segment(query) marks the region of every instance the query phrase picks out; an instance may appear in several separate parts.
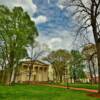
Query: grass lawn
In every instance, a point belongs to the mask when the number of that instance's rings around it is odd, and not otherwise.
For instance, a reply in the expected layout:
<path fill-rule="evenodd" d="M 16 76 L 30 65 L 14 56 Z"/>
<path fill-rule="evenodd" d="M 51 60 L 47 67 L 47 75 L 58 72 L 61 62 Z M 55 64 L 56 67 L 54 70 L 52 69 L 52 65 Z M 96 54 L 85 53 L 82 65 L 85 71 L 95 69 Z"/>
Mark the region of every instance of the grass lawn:
<path fill-rule="evenodd" d="M 67 83 L 69 84 L 65 83 L 50 83 L 48 84 L 54 85 L 67 86 L 79 88 L 82 88 L 93 89 L 97 90 L 98 89 L 98 85 L 95 84 L 91 85 L 93 84 L 80 83 L 74 83 L 76 84 L 72 83 Z"/>
<path fill-rule="evenodd" d="M 79 88 L 83 88 L 92 89 L 96 89 L 97 91 L 98 85 L 85 84 L 80 84 L 74 83 L 76 84 L 68 84 L 68 86 Z M 64 85 L 67 86 L 66 82 Z"/>
<path fill-rule="evenodd" d="M 0 100 L 100 100 L 100 99 L 95 98 L 91 97 L 88 97 L 86 92 L 80 91 L 68 90 L 66 89 L 56 88 L 44 86 L 39 86 L 23 85 L 8 86 L 4 86 L 0 85 Z"/>

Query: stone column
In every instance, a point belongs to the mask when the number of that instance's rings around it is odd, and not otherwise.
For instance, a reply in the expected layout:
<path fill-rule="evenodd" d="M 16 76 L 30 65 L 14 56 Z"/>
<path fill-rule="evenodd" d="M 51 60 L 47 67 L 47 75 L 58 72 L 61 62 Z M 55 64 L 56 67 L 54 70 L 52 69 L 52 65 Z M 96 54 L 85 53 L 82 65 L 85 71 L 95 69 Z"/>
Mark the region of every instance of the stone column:
<path fill-rule="evenodd" d="M 47 67 L 44 67 L 44 81 L 48 81 L 48 71 Z"/>
<path fill-rule="evenodd" d="M 37 76 L 37 81 L 39 81 L 39 76 L 40 78 L 39 71 L 39 67 L 38 65 Z"/>

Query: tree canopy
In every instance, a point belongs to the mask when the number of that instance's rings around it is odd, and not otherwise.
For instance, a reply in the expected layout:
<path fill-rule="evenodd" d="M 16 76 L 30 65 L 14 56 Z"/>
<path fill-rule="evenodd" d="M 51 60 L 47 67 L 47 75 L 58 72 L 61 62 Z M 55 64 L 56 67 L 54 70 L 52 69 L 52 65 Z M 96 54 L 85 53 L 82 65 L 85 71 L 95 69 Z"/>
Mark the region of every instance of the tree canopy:
<path fill-rule="evenodd" d="M 4 60 L 6 65 L 5 66 L 5 67 L 10 69 L 12 73 L 12 71 L 13 67 L 17 65 L 19 62 L 19 60 L 24 58 L 25 57 L 27 53 L 25 47 L 33 43 L 34 43 L 36 35 L 37 36 L 38 36 L 38 32 L 34 22 L 33 22 L 28 14 L 20 7 L 15 7 L 12 9 L 11 10 L 4 6 L 0 6 L 0 40 L 2 43 L 2 45 L 0 45 L 1 51 L 1 52 L 3 55 L 3 60 Z"/>
<path fill-rule="evenodd" d="M 71 58 L 71 56 L 69 52 L 65 50 L 61 49 L 60 50 L 54 51 L 53 51 L 45 58 L 43 59 L 45 60 L 52 64 L 52 66 L 54 70 L 56 78 L 56 81 L 58 81 L 62 82 L 63 77 L 67 71 L 66 72 L 67 66 Z"/>

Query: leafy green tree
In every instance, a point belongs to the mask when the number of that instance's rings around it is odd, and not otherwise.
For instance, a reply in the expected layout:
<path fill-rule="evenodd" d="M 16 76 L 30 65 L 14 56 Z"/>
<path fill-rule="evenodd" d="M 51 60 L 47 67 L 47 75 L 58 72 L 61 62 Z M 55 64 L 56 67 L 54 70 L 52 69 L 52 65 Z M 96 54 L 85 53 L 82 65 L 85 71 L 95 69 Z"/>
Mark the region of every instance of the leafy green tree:
<path fill-rule="evenodd" d="M 74 50 L 71 51 L 72 59 L 70 63 L 70 76 L 72 80 L 73 78 L 74 82 L 79 81 L 81 80 L 79 79 L 85 78 L 85 74 L 84 69 L 85 68 L 84 61 L 82 54 L 78 51 Z"/>
<path fill-rule="evenodd" d="M 68 62 L 69 62 L 71 57 L 69 52 L 65 50 L 59 49 L 61 50 L 53 51 L 45 58 L 43 59 L 49 62 L 50 64 L 51 62 L 52 67 L 54 70 L 55 75 L 56 77 L 56 81 L 58 81 L 62 82 L 63 80 L 63 76 L 65 75 L 65 71 L 68 71 L 66 70 L 67 66 Z"/>
<path fill-rule="evenodd" d="M 87 62 L 89 70 L 91 81 L 90 79 L 91 83 L 96 83 L 96 69 L 97 69 L 95 65 L 96 61 L 95 63 L 94 57 L 96 60 L 97 58 L 96 54 L 97 55 L 96 51 L 97 52 L 95 44 L 89 44 L 85 45 L 82 51 L 82 53 L 83 53 L 85 57 L 85 61 Z"/>
<path fill-rule="evenodd" d="M 8 71 L 9 73 L 9 83 L 11 83 L 12 82 L 14 78 L 14 74 L 15 70 L 17 67 L 19 63 L 19 60 L 25 57 L 27 53 L 25 47 L 32 43 L 34 43 L 34 40 L 35 38 L 38 34 L 36 27 L 34 22 L 32 21 L 31 20 L 28 14 L 26 13 L 28 12 L 22 11 L 24 10 L 20 7 L 16 7 L 11 10 L 10 11 L 7 7 L 3 6 L 0 6 L 0 16 L 1 14 L 0 19 L 0 40 L 4 42 L 4 47 L 3 49 L 6 56 L 5 60 L 6 64 L 6 69 L 10 71 Z"/>

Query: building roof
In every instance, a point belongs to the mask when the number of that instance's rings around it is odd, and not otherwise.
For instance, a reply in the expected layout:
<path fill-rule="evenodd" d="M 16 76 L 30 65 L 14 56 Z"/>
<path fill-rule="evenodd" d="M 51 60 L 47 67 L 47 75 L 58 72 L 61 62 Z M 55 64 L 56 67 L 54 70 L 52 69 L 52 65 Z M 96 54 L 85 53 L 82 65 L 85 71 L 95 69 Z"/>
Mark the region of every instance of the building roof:
<path fill-rule="evenodd" d="M 23 60 L 25 61 L 21 61 L 21 63 L 28 64 L 35 64 L 39 65 L 37 64 L 41 65 L 40 64 L 44 66 L 48 66 L 50 65 L 46 63 L 39 60 L 35 60 L 31 61 L 32 60 L 25 60 L 27 61 Z"/>

